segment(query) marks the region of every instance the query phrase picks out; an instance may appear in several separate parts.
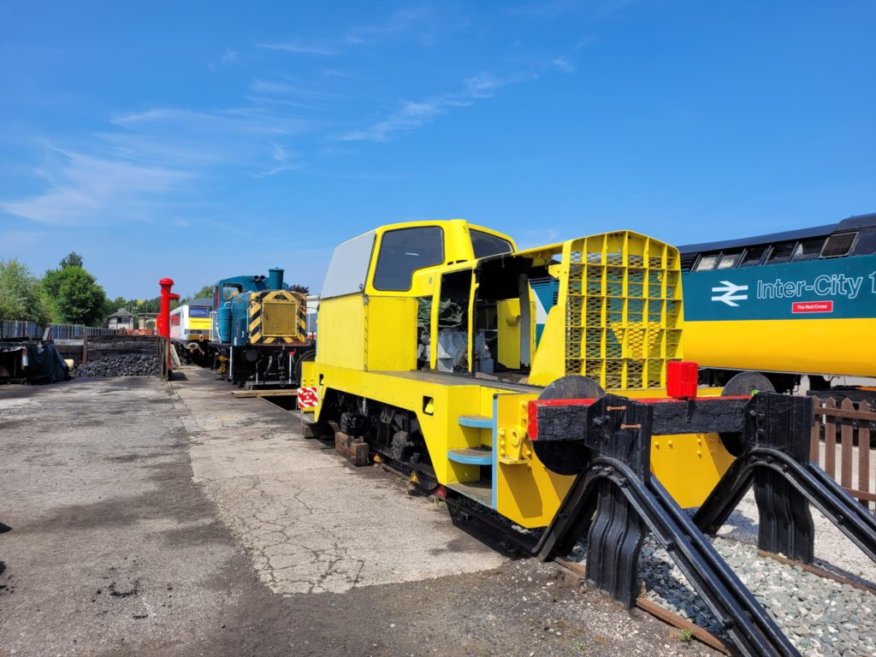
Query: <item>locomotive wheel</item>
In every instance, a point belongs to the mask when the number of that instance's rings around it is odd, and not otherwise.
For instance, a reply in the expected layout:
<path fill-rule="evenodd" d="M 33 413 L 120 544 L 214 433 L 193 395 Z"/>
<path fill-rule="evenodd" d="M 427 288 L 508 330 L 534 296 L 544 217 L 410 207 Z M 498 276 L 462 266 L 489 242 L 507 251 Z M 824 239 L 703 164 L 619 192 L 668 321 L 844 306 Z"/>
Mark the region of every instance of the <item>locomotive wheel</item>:
<path fill-rule="evenodd" d="M 720 395 L 724 397 L 732 396 L 751 395 L 761 392 L 775 392 L 775 388 L 768 378 L 760 373 L 752 371 L 746 371 L 735 374 L 727 383 Z M 724 432 L 719 434 L 724 445 L 728 452 L 735 457 L 739 456 L 743 451 L 742 438 L 741 432 Z"/>
<path fill-rule="evenodd" d="M 581 441 L 548 442 L 541 442 L 537 440 L 532 442 L 533 450 L 540 461 L 551 471 L 563 475 L 572 475 L 579 474 L 586 466 L 589 460 L 589 451 Z M 591 398 L 598 398 L 604 396 L 604 391 L 598 383 L 590 378 L 578 375 L 569 375 L 558 379 L 545 388 L 539 396 L 539 400 L 560 399 Z"/>

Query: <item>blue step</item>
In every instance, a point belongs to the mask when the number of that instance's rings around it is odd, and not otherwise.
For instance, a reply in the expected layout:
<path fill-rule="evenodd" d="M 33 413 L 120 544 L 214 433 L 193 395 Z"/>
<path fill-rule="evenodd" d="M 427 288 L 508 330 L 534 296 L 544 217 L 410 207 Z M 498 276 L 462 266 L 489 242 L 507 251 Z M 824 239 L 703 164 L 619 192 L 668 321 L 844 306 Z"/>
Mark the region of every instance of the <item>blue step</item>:
<path fill-rule="evenodd" d="M 492 450 L 488 448 L 465 448 L 461 449 L 449 450 L 448 455 L 449 460 L 462 464 L 468 465 L 489 466 L 492 464 Z"/>
<path fill-rule="evenodd" d="M 491 429 L 493 425 L 493 419 L 490 417 L 475 415 L 463 415 L 458 418 L 458 422 L 460 426 L 482 429 Z"/>

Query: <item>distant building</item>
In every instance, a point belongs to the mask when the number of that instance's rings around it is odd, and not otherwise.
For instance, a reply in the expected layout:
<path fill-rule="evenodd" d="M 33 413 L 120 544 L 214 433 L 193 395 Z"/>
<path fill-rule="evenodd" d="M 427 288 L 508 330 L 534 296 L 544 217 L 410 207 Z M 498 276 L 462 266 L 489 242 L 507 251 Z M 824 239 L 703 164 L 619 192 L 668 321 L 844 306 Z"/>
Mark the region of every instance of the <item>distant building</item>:
<path fill-rule="evenodd" d="M 156 328 L 156 322 L 158 313 L 147 313 L 139 313 L 134 316 L 135 322 L 135 327 L 139 330 L 150 330 L 154 331 Z"/>
<path fill-rule="evenodd" d="M 107 328 L 112 329 L 119 329 L 132 330 L 134 327 L 134 316 L 125 308 L 121 308 L 109 316 L 106 321 Z"/>

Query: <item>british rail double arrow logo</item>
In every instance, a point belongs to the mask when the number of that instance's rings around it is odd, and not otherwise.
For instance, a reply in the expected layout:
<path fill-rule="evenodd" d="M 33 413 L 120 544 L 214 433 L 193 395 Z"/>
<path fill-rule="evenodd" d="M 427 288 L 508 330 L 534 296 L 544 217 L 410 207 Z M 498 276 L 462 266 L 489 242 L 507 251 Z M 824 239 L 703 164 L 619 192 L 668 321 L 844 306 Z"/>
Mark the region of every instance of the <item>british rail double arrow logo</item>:
<path fill-rule="evenodd" d="M 710 300 L 724 303 L 731 307 L 739 307 L 738 301 L 744 301 L 748 299 L 748 285 L 737 285 L 729 281 L 721 281 L 721 285 L 711 288 L 713 295 Z M 745 294 L 740 293 L 745 292 Z"/>

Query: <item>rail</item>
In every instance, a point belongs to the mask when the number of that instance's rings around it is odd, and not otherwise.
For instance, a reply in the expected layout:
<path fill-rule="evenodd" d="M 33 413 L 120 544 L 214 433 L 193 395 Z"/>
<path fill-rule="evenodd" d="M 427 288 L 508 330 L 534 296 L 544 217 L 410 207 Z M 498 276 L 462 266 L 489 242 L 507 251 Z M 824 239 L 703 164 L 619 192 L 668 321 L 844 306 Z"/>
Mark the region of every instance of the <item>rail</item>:
<path fill-rule="evenodd" d="M 872 454 L 871 439 L 876 437 L 876 410 L 866 401 L 854 402 L 847 398 L 838 404 L 836 399 L 816 397 L 810 447 L 810 459 L 821 466 L 828 476 L 836 481 L 867 508 L 872 508 L 876 503 L 876 455 Z"/>

